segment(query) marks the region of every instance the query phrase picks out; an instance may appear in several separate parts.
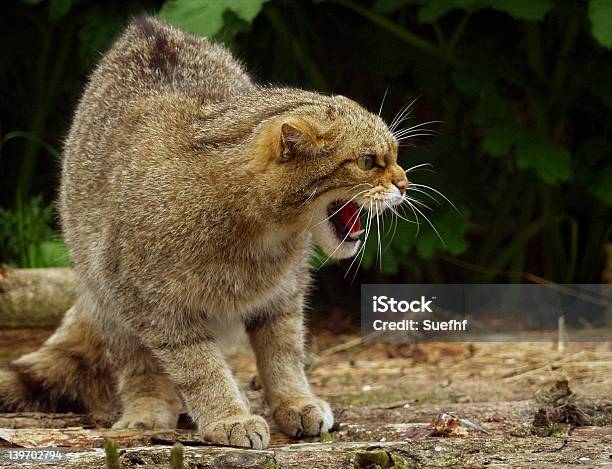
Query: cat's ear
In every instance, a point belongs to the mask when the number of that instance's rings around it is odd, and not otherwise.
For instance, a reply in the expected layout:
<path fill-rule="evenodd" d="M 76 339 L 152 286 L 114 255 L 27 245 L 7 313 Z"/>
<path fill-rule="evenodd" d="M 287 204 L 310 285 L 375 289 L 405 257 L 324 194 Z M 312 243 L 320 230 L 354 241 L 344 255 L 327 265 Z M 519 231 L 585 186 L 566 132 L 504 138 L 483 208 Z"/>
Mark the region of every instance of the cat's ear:
<path fill-rule="evenodd" d="M 294 125 L 285 122 L 280 126 L 281 142 L 280 160 L 285 161 L 297 156 L 299 153 L 306 152 L 313 147 L 313 143 L 312 139 L 305 130 L 302 130 Z"/>

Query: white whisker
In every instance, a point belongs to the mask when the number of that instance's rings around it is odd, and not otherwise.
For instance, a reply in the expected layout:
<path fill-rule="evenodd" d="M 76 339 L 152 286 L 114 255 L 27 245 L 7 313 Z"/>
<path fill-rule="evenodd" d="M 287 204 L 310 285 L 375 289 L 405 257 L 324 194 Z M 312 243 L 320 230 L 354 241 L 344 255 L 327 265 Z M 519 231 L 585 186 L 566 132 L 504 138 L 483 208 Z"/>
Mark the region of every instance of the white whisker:
<path fill-rule="evenodd" d="M 415 217 L 415 221 L 417 225 L 417 229 L 415 234 L 415 238 L 417 237 L 420 231 L 420 222 L 418 221 L 418 217 L 416 212 L 413 207 L 411 203 L 408 201 L 407 205 L 409 208 L 413 213 Z M 402 210 L 404 207 L 402 204 L 401 206 Z M 408 219 L 404 218 L 402 218 L 406 220 Z"/>
<path fill-rule="evenodd" d="M 415 198 L 410 197 L 406 196 L 402 202 L 403 203 L 407 202 L 408 201 L 414 202 L 422 207 L 427 209 L 431 211 L 433 211 L 432 208 L 427 205 L 421 201 Z"/>
<path fill-rule="evenodd" d="M 404 120 L 403 119 L 403 118 L 406 112 L 409 112 L 412 103 L 408 105 L 400 109 L 400 110 L 396 115 L 392 121 L 389 126 L 391 132 L 393 133 L 394 129 L 401 123 L 400 119 Z"/>
<path fill-rule="evenodd" d="M 352 278 L 351 283 L 353 282 L 359 270 L 365 254 L 365 249 L 366 243 L 369 237 L 369 233 L 371 232 L 372 224 L 373 224 L 372 219 L 373 218 L 372 211 L 372 201 L 370 201 L 369 212 L 369 229 L 366 233 L 364 244 L 364 248 L 362 251 L 359 261 Z"/>
<path fill-rule="evenodd" d="M 393 134 L 396 134 L 413 130 L 421 127 L 428 124 L 445 123 L 444 121 L 439 121 L 433 120 L 435 121 L 429 121 L 417 124 L 413 126 L 399 130 Z"/>
<path fill-rule="evenodd" d="M 402 109 L 400 111 L 393 120 L 389 126 L 390 131 L 392 132 L 406 119 L 407 115 L 410 111 L 413 106 L 420 97 L 421 96 L 417 96 L 412 102 Z"/>
<path fill-rule="evenodd" d="M 417 130 L 406 132 L 396 136 L 396 140 L 399 142 L 410 138 L 414 138 L 419 136 L 423 136 L 434 137 L 440 134 L 436 132 L 423 129 L 417 129 Z"/>
<path fill-rule="evenodd" d="M 446 245 L 443 239 L 440 234 L 431 221 L 427 218 L 425 214 L 419 210 L 416 206 L 410 206 L 419 213 L 427 222 L 432 228 L 442 243 L 445 248 L 447 246 Z"/>
<path fill-rule="evenodd" d="M 390 246 L 396 233 L 398 216 L 394 212 L 393 208 L 387 201 L 382 201 L 391 213 L 391 220 L 390 227 L 389 231 L 391 231 L 391 236 L 389 237 L 387 231 L 383 234 L 388 237 L 388 241 L 383 251 L 383 255 Z"/>
<path fill-rule="evenodd" d="M 301 207 L 306 204 L 313 199 L 315 195 L 317 190 L 318 190 L 318 187 L 315 187 L 315 188 L 311 194 L 308 197 L 299 207 Z"/>
<path fill-rule="evenodd" d="M 393 207 L 389 207 L 392 212 L 398 217 L 403 220 L 409 223 L 415 224 L 419 225 L 418 219 L 415 212 L 415 221 L 409 219 L 399 214 L 399 212 Z"/>
<path fill-rule="evenodd" d="M 360 253 L 362 258 L 365 251 L 365 247 L 369 236 L 372 218 L 371 209 L 372 202 L 370 200 L 370 206 L 367 212 L 368 213 L 368 217 L 366 221 L 366 230 L 363 243 L 362 245 L 353 259 L 346 272 L 344 277 L 346 278 L 355 262 L 360 256 Z M 355 276 L 359 268 L 361 263 L 361 258 L 356 268 L 355 274 L 351 280 L 354 281 Z"/>
<path fill-rule="evenodd" d="M 454 209 L 457 213 L 461 213 L 459 211 L 453 203 L 442 193 L 433 187 L 421 184 L 417 184 L 413 183 L 412 186 L 416 187 L 420 187 L 424 189 L 428 189 L 434 192 L 444 198 Z"/>
<path fill-rule="evenodd" d="M 421 133 L 415 133 L 417 134 L 413 134 L 405 135 L 399 138 L 397 138 L 397 141 L 400 142 L 407 139 L 411 139 L 416 137 L 427 136 L 435 136 L 435 134 Z"/>
<path fill-rule="evenodd" d="M 411 191 L 420 193 L 425 195 L 433 200 L 439 205 L 440 205 L 440 201 L 430 194 L 418 188 L 413 187 L 409 186 L 408 191 Z"/>
<path fill-rule="evenodd" d="M 375 186 L 370 183 L 364 182 L 363 183 L 357 184 L 347 189 L 342 193 L 345 193 L 351 191 L 361 186 L 365 185 L 369 187 L 369 188 L 373 188 Z"/>
<path fill-rule="evenodd" d="M 411 167 L 404 171 L 407 174 L 415 169 L 427 166 L 433 168 L 433 165 L 430 163 L 423 163 Z"/>
<path fill-rule="evenodd" d="M 377 212 L 376 216 L 377 232 L 377 236 L 378 252 L 377 252 L 379 260 L 379 267 L 382 272 L 382 250 L 381 245 L 380 224 L 380 214 L 378 214 L 378 202 L 374 202 L 376 203 L 376 212 Z"/>
<path fill-rule="evenodd" d="M 382 112 L 385 100 L 386 97 L 389 89 L 389 86 L 387 86 L 385 92 L 383 96 L 379 110 L 378 115 L 380 117 Z"/>

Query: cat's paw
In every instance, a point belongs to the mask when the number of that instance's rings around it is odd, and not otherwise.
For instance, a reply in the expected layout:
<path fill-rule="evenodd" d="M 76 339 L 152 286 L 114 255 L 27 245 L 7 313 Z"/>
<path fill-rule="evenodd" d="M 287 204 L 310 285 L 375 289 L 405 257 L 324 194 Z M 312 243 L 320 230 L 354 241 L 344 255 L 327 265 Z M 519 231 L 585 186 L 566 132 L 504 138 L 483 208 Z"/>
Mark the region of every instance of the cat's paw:
<path fill-rule="evenodd" d="M 270 433 L 267 423 L 262 417 L 254 415 L 243 415 L 230 417 L 213 423 L 206 426 L 202 431 L 203 438 L 211 443 L 218 444 L 245 447 L 256 449 L 264 449 L 269 445 Z"/>
<path fill-rule="evenodd" d="M 328 432 L 332 426 L 334 421 L 332 412 L 328 403 L 320 399 L 313 396 L 290 399 L 283 401 L 274 409 L 273 414 L 274 419 L 284 433 L 290 436 L 298 437 L 307 436 L 313 436 Z"/>
<path fill-rule="evenodd" d="M 140 398 L 127 405 L 121 418 L 111 428 L 116 429 L 145 430 L 154 429 L 175 429 L 177 425 L 179 414 L 178 410 L 163 400 L 151 398 Z"/>

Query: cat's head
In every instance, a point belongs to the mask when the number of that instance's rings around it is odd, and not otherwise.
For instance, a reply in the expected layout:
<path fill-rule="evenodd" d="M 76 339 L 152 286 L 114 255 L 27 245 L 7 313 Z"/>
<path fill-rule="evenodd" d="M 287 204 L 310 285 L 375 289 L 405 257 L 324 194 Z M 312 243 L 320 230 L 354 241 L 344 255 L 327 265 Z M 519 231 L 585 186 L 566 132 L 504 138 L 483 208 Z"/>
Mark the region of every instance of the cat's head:
<path fill-rule="evenodd" d="M 277 116 L 266 124 L 257 141 L 259 158 L 258 164 L 263 165 L 271 186 L 276 188 L 270 208 L 278 211 L 289 226 L 312 231 L 314 240 L 329 257 L 346 258 L 356 254 L 361 244 L 360 237 L 369 223 L 360 224 L 360 216 L 379 214 L 402 203 L 409 184 L 404 171 L 397 162 L 398 141 L 384 121 L 377 115 L 371 113 L 356 103 L 342 96 L 320 96 L 316 101 Z"/>

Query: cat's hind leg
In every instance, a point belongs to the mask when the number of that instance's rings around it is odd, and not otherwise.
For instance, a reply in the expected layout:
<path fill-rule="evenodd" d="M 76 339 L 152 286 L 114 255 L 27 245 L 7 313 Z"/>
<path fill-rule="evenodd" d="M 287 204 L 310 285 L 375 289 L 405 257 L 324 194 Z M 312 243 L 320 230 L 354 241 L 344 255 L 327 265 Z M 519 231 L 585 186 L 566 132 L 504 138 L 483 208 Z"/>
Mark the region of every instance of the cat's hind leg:
<path fill-rule="evenodd" d="M 94 414 L 107 415 L 112 414 L 115 395 L 114 385 L 101 338 L 90 317 L 86 313 L 78 300 L 66 313 L 61 324 L 38 350 L 24 355 L 5 366 L 0 368 L 0 412 L 38 411 L 43 412 L 90 412 Z"/>
<path fill-rule="evenodd" d="M 173 384 L 149 349 L 145 347 L 135 335 L 128 335 L 123 331 L 115 330 L 107 340 L 108 359 L 115 371 L 117 386 L 117 390 L 122 406 L 122 414 L 119 420 L 113 425 L 114 429 L 175 429 L 182 405 Z"/>

